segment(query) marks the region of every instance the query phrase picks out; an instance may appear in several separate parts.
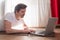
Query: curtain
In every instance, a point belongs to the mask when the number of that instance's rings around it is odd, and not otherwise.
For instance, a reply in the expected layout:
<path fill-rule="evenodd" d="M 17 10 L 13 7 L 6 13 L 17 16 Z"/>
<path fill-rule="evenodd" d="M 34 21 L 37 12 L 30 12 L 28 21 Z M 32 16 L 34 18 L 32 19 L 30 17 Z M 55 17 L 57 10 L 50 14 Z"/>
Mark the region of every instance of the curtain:
<path fill-rule="evenodd" d="M 57 17 L 58 19 L 58 9 L 57 4 L 57 0 L 51 0 L 51 7 L 52 17 Z"/>
<path fill-rule="evenodd" d="M 40 22 L 39 23 L 40 27 L 45 27 L 47 25 L 49 17 L 51 17 L 51 11 L 50 4 L 50 0 L 39 0 L 39 18 Z"/>
<path fill-rule="evenodd" d="M 53 18 L 54 17 L 58 18 L 58 20 L 57 24 L 60 24 L 60 17 L 59 19 L 60 15 L 59 17 L 60 8 L 59 10 L 60 6 L 59 4 L 60 2 L 57 0 L 51 0 L 51 10 L 52 14 L 51 12 Z M 59 2 L 59 3 L 58 4 L 58 2 Z"/>
<path fill-rule="evenodd" d="M 58 10 L 58 15 L 59 21 L 58 19 L 58 24 L 60 24 L 60 0 L 57 0 Z"/>
<path fill-rule="evenodd" d="M 4 0 L 0 0 L 0 31 L 3 31 L 4 29 Z"/>

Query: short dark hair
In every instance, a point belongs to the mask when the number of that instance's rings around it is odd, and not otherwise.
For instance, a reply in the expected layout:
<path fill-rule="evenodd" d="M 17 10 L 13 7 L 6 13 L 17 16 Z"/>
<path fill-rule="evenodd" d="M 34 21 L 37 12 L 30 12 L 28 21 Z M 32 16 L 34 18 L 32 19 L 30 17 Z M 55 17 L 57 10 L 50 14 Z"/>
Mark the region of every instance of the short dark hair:
<path fill-rule="evenodd" d="M 21 9 L 25 9 L 27 6 L 24 4 L 20 4 L 22 3 L 18 4 L 15 6 L 14 12 L 16 13 L 16 10 L 18 13 Z"/>

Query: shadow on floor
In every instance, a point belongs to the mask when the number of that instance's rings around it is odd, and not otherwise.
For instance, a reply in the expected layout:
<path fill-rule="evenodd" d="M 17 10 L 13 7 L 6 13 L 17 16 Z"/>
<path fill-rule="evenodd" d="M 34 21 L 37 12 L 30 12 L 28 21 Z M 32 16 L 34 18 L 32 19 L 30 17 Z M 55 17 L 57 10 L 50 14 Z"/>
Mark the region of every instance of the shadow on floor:
<path fill-rule="evenodd" d="M 28 33 L 13 33 L 9 34 L 3 31 L 0 31 L 0 35 L 15 35 L 24 36 L 28 36 L 30 34 Z"/>

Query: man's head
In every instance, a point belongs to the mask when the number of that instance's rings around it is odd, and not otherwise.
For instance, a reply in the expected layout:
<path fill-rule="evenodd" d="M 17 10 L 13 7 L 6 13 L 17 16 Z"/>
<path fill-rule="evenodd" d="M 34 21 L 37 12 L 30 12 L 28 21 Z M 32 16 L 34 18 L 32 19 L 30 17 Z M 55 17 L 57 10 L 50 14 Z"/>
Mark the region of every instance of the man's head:
<path fill-rule="evenodd" d="M 26 6 L 27 7 L 25 4 L 19 4 L 15 6 L 15 8 L 14 12 L 19 15 L 23 18 L 25 14 L 26 10 Z"/>

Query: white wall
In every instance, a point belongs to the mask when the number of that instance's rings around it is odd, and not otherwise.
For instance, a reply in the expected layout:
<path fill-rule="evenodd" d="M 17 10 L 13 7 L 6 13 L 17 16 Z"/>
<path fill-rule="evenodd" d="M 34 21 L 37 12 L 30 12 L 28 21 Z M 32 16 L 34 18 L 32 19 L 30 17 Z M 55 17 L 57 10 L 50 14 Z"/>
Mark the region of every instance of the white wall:
<path fill-rule="evenodd" d="M 4 0 L 0 0 L 0 31 L 4 29 L 4 25 L 3 21 L 4 17 L 3 19 L 4 15 Z"/>

